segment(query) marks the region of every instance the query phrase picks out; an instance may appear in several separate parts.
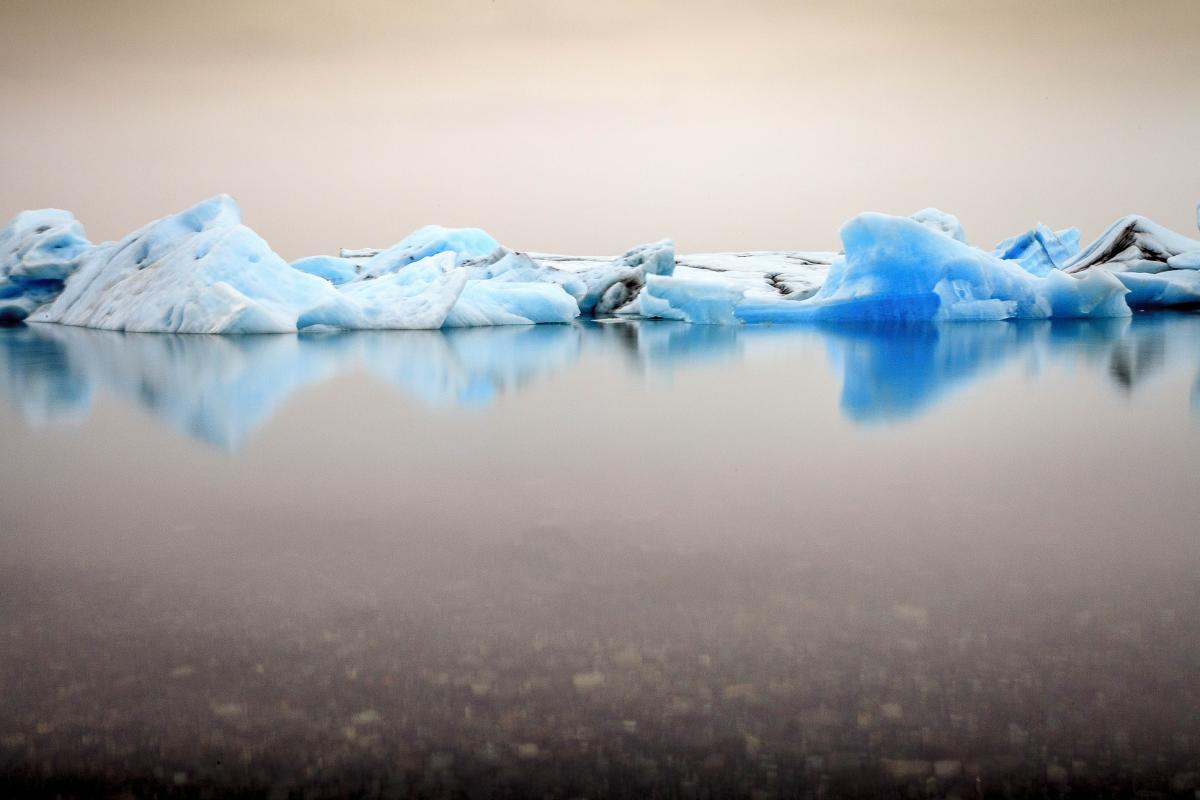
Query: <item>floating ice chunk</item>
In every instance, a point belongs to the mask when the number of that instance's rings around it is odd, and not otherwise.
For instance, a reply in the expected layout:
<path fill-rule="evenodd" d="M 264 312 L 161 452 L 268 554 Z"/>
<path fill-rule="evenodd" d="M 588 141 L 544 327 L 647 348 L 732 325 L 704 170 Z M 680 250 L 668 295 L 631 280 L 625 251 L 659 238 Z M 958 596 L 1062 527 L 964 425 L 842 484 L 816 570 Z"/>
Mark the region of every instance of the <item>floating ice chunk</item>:
<path fill-rule="evenodd" d="M 312 274 L 304 268 L 319 269 L 312 258 L 297 269 L 283 261 L 258 235 L 240 223 L 240 213 L 231 197 L 218 196 L 181 213 L 155 221 L 118 242 L 87 250 L 79 269 L 54 303 L 38 312 L 33 320 L 133 332 L 221 333 L 291 332 L 301 328 L 440 328 L 467 281 L 466 272 L 455 268 L 456 252 L 445 251 L 374 279 L 347 280 L 337 289 L 331 280 Z M 328 260 L 324 267 L 337 270 Z"/>
<path fill-rule="evenodd" d="M 569 322 L 579 316 L 579 308 L 575 299 L 556 283 L 470 280 L 445 319 L 444 327 L 473 327 L 478 326 Z"/>
<path fill-rule="evenodd" d="M 572 273 L 580 283 L 563 286 L 576 297 L 581 312 L 593 315 L 609 315 L 632 301 L 642 289 L 647 275 L 670 276 L 675 268 L 674 248 L 671 239 L 641 245 L 613 259 L 591 258 L 578 258 L 545 254 L 532 255 L 533 259 L 544 266 Z"/>
<path fill-rule="evenodd" d="M 1128 215 L 1116 221 L 1095 241 L 1061 268 L 1068 273 L 1077 273 L 1094 268 L 1101 268 L 1116 272 L 1155 273 L 1175 269 L 1200 267 L 1200 241 L 1183 236 L 1139 215 Z"/>
<path fill-rule="evenodd" d="M 832 265 L 827 282 L 813 298 L 800 302 L 746 298 L 736 309 L 736 317 L 745 322 L 787 322 L 817 320 L 990 320 L 1060 316 L 1124 316 L 1130 313 L 1123 299 L 1126 290 L 1120 282 L 1107 276 L 1084 282 L 1056 273 L 1040 279 L 1011 262 L 1001 260 L 909 219 L 871 213 L 860 215 L 844 225 L 841 232 L 846 254 Z"/>
<path fill-rule="evenodd" d="M 419 229 L 385 250 L 379 251 L 363 250 L 342 252 L 343 257 L 349 256 L 358 257 L 373 253 L 362 265 L 355 280 L 368 280 L 401 270 L 408 265 L 442 252 L 454 253 L 456 264 L 468 259 L 486 257 L 501 245 L 485 231 L 475 228 L 447 228 L 436 225 L 429 225 Z"/>
<path fill-rule="evenodd" d="M 323 278 L 336 286 L 340 285 L 354 279 L 358 273 L 358 266 L 353 259 L 319 255 L 304 258 L 291 262 L 291 266 L 297 270 Z"/>
<path fill-rule="evenodd" d="M 743 300 L 744 290 L 735 283 L 690 279 L 659 275 L 646 276 L 644 287 L 634 300 L 616 312 L 620 316 L 675 320 L 704 324 L 738 324 L 734 313 L 737 304 Z"/>
<path fill-rule="evenodd" d="M 66 279 L 78 269 L 80 257 L 93 246 L 85 237 L 83 227 L 69 212 L 55 209 L 22 211 L 0 230 L 0 323 L 21 321 L 37 308 L 53 300 L 62 290 Z"/>
<path fill-rule="evenodd" d="M 467 287 L 445 322 L 447 327 L 568 321 L 578 316 L 578 307 L 573 298 L 587 289 L 575 273 L 539 264 L 528 256 L 498 246 L 484 256 L 464 257 L 456 251 L 455 261 L 468 278 Z M 376 252 L 367 250 L 343 251 L 351 253 Z"/>
<path fill-rule="evenodd" d="M 526 254 L 512 251 L 500 246 L 487 256 L 467 260 L 460 262 L 472 280 L 485 281 L 524 283 L 544 283 L 557 285 L 574 298 L 582 297 L 587 292 L 587 287 L 583 280 L 574 272 L 539 263 Z"/>
<path fill-rule="evenodd" d="M 300 314 L 295 324 L 299 330 L 318 327 L 347 329 L 434 329 L 442 327 L 451 309 L 458 300 L 468 280 L 467 272 L 455 267 L 455 252 L 442 251 L 407 266 L 402 270 L 385 274 L 380 277 L 348 283 L 337 289 L 327 301 Z"/>
<path fill-rule="evenodd" d="M 1039 222 L 1034 229 L 1005 240 L 997 244 L 991 253 L 998 258 L 1017 262 L 1029 273 L 1039 276 L 1045 276 L 1051 271 L 1060 268 L 1079 252 L 1080 232 L 1074 227 L 1055 232 Z"/>
<path fill-rule="evenodd" d="M 959 242 L 967 243 L 964 229 L 957 217 L 953 215 L 931 207 L 916 212 L 909 218 L 925 226 L 942 233 Z"/>
<path fill-rule="evenodd" d="M 1184 305 L 1200 303 L 1200 269 L 1170 269 L 1156 273 L 1130 272 L 1117 272 L 1111 273 L 1126 286 L 1129 292 L 1126 298 L 1129 305 L 1136 307 L 1146 307 Z M 1093 270 L 1088 270 L 1085 275 L 1092 274 Z"/>
<path fill-rule="evenodd" d="M 1144 217 L 1129 215 L 1116 221 L 1097 240 L 1062 267 L 1064 272 L 1079 274 L 1106 272 L 1114 274 L 1130 290 L 1127 299 L 1129 305 L 1147 307 L 1200 303 L 1200 242 L 1178 234 Z"/>
<path fill-rule="evenodd" d="M 182 212 L 151 223 L 117 243 L 109 243 L 86 251 L 79 269 L 55 301 L 32 316 L 32 320 L 113 330 L 194 333 L 250 333 L 295 331 L 296 310 L 318 305 L 337 293 L 327 281 L 291 268 L 258 235 L 240 223 L 240 212 L 232 199 L 222 194 Z"/>
<path fill-rule="evenodd" d="M 719 253 L 678 256 L 674 275 L 681 278 L 716 281 L 741 288 L 749 297 L 786 297 L 792 300 L 803 300 L 815 294 L 827 277 L 829 267 L 839 254 L 832 252 L 765 251 L 761 252 Z"/>

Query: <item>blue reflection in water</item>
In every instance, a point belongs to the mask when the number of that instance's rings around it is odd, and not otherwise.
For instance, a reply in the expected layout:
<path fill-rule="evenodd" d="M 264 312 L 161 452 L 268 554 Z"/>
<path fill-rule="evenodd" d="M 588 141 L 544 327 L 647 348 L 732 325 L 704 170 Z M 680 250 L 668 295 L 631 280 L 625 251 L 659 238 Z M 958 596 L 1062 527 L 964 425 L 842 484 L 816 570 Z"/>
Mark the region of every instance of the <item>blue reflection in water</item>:
<path fill-rule="evenodd" d="M 1020 356 L 1039 364 L 1064 359 L 1094 364 L 1119 390 L 1130 391 L 1154 375 L 1180 369 L 1195 370 L 1200 362 L 1200 314 L 1159 313 L 1112 320 L 929 324 L 829 324 L 818 326 L 707 326 L 668 322 L 619 322 L 424 331 L 232 337 L 129 334 L 47 325 L 0 329 L 0 390 L 29 424 L 85 418 L 98 391 L 109 392 L 146 409 L 188 435 L 222 448 L 238 448 L 300 388 L 359 366 L 430 407 L 486 407 L 499 396 L 516 392 L 536 378 L 569 368 L 586 352 L 621 359 L 645 375 L 668 374 L 679 365 L 739 359 L 754 343 L 820 341 L 842 383 L 841 409 L 856 423 L 896 422 L 916 417 L 951 392 L 968 386 Z M 1192 406 L 1200 411 L 1200 374 L 1192 391 Z"/>
<path fill-rule="evenodd" d="M 944 395 L 967 386 L 1020 356 L 1028 355 L 1038 362 L 1067 355 L 1104 359 L 1117 382 L 1129 390 L 1160 366 L 1168 322 L 1174 319 L 1179 351 L 1196 355 L 1192 363 L 1200 362 L 1200 318 L 1171 314 L 1139 317 L 1136 325 L 1128 318 L 1088 320 L 990 322 L 942 324 L 927 323 L 826 326 L 820 329 L 831 361 L 840 371 L 843 383 L 841 407 L 848 417 L 859 422 L 890 422 L 916 417 Z M 1156 349 L 1160 356 L 1156 361 L 1140 356 L 1127 365 L 1130 350 L 1140 353 Z"/>

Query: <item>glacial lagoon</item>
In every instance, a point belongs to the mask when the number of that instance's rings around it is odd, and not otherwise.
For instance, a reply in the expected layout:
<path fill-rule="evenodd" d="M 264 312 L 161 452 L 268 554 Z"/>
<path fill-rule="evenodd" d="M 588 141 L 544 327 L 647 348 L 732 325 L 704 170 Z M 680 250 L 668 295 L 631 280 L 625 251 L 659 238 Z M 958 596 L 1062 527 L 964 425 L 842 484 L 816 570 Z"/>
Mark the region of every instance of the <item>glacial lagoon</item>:
<path fill-rule="evenodd" d="M 0 777 L 9 786 L 84 796 L 122 789 L 185 796 L 224 793 L 515 796 L 827 796 L 880 793 L 970 797 L 1041 793 L 1190 795 L 1200 784 L 1200 536 L 1200 314 L 1160 312 L 1108 320 L 886 325 L 718 326 L 622 321 L 450 330 L 213 337 L 118 333 L 38 324 L 0 330 Z"/>

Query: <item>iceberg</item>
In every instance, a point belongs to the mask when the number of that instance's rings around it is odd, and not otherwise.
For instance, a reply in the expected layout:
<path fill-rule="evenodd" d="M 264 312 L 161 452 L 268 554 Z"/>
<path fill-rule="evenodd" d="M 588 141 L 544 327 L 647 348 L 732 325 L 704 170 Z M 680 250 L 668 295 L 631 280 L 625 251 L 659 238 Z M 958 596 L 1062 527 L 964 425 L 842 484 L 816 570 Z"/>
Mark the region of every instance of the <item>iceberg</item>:
<path fill-rule="evenodd" d="M 390 329 L 436 329 L 441 327 L 466 286 L 467 274 L 455 268 L 455 254 L 449 251 L 443 251 L 412 264 L 404 270 L 387 273 L 375 279 L 351 282 L 332 292 L 329 300 L 300 314 L 295 324 L 296 329 L 329 328 L 349 330 Z"/>
<path fill-rule="evenodd" d="M 1053 270 L 1060 269 L 1079 252 L 1080 234 L 1077 228 L 1069 228 L 1055 232 L 1039 222 L 1034 229 L 1005 240 L 997 244 L 991 254 L 1003 260 L 1015 261 L 1029 273 L 1043 278 Z"/>
<path fill-rule="evenodd" d="M 1137 216 L 1124 217 L 1081 253 L 1077 229 L 1054 231 L 1043 225 L 999 243 L 990 254 L 969 245 L 958 218 L 931 207 L 906 218 L 864 213 L 842 226 L 844 252 L 764 251 L 676 255 L 671 239 L 641 245 L 615 257 L 584 257 L 512 251 L 481 229 L 425 225 L 386 249 L 342 250 L 338 256 L 314 255 L 288 263 L 242 221 L 236 202 L 224 194 L 153 222 L 117 242 L 92 245 L 69 212 L 53 210 L 23 212 L 0 233 L 0 322 L 45 322 L 131 332 L 240 334 L 342 329 L 429 329 L 572 322 L 580 316 L 659 319 L 708 324 L 781 323 L 833 320 L 929 321 L 1125 316 L 1130 307 L 1200 303 L 1200 244 Z"/>
<path fill-rule="evenodd" d="M 673 320 L 703 324 L 737 324 L 735 309 L 745 296 L 745 290 L 735 284 L 668 276 L 648 276 L 644 289 L 626 306 L 617 310 L 616 315 L 639 318 Z"/>
<path fill-rule="evenodd" d="M 1098 239 L 1061 267 L 1064 273 L 1077 274 L 1105 271 L 1115 275 L 1129 290 L 1128 303 L 1136 307 L 1172 306 L 1200 303 L 1200 241 L 1183 236 L 1140 215 L 1127 215 L 1114 222 Z M 1200 206 L 1197 207 L 1197 223 L 1200 227 Z"/>
<path fill-rule="evenodd" d="M 924 226 L 948 236 L 956 241 L 966 244 L 967 240 L 964 229 L 957 217 L 936 208 L 930 207 L 916 212 L 910 216 L 912 220 Z"/>
<path fill-rule="evenodd" d="M 82 255 L 77 272 L 52 302 L 31 316 L 30 320 L 129 332 L 236 334 L 290 332 L 310 328 L 373 329 L 410 329 L 441 328 L 466 285 L 469 276 L 455 267 L 457 255 L 449 246 L 438 249 L 424 240 L 406 245 L 409 256 L 420 246 L 438 251 L 414 262 L 394 253 L 376 265 L 376 274 L 366 274 L 333 259 L 304 259 L 292 266 L 271 250 L 265 241 L 241 222 L 239 209 L 233 199 L 223 195 L 151 223 L 120 241 L 91 248 Z M 403 261 L 406 268 L 383 268 Z"/>
<path fill-rule="evenodd" d="M 649 275 L 670 276 L 676 267 L 673 242 L 668 239 L 638 246 L 613 259 L 564 256 L 548 254 L 533 254 L 531 258 L 543 266 L 571 276 L 572 280 L 565 282 L 564 287 L 573 294 L 581 312 L 595 316 L 610 315 L 632 302 L 642 290 Z"/>
<path fill-rule="evenodd" d="M 841 253 L 820 251 L 755 251 L 751 252 L 717 253 L 678 256 L 674 276 L 699 281 L 719 282 L 740 289 L 749 297 L 786 297 L 792 300 L 803 300 L 815 294 L 824 283 L 830 266 Z"/>
<path fill-rule="evenodd" d="M 1116 317 L 1130 314 L 1124 299 L 1126 287 L 1110 275 L 1096 272 L 1082 280 L 1056 271 L 1042 277 L 1032 275 L 1013 262 L 1002 260 L 911 219 L 867 212 L 851 220 L 841 230 L 846 255 L 835 262 L 823 287 L 807 301 L 747 299 L 735 306 L 735 318 L 748 323 L 836 320 L 866 321 L 987 320 L 1062 317 Z"/>
<path fill-rule="evenodd" d="M 469 280 L 460 296 L 445 318 L 443 326 L 448 328 L 547 323 L 567 323 L 579 316 L 579 308 L 574 298 L 555 283 L 486 281 L 482 280 Z"/>
<path fill-rule="evenodd" d="M 1173 269 L 1200 269 L 1200 242 L 1172 231 L 1140 215 L 1128 215 L 1117 220 L 1096 240 L 1061 268 L 1066 273 L 1077 273 L 1098 267 L 1121 272 L 1159 273 Z M 1200 208 L 1198 208 L 1198 225 L 1200 225 Z"/>
<path fill-rule="evenodd" d="M 290 267 L 258 235 L 240 223 L 240 212 L 231 197 L 220 195 L 177 214 L 161 218 L 128 235 L 120 242 L 100 245 L 85 252 L 78 269 L 54 301 L 29 317 L 35 321 L 131 332 L 230 333 L 295 332 L 296 310 L 320 305 L 338 294 L 329 282 Z"/>
<path fill-rule="evenodd" d="M 464 292 L 446 320 L 445 327 L 469 327 L 491 325 L 552 323 L 568 323 L 580 315 L 578 300 L 586 291 L 586 284 L 572 273 L 537 263 L 526 254 L 514 252 L 502 247 L 498 247 L 485 257 L 468 259 L 460 262 L 469 279 Z"/>
<path fill-rule="evenodd" d="M 290 263 L 293 269 L 325 279 L 334 285 L 339 286 L 352 280 L 359 274 L 361 265 L 353 259 L 322 255 L 306 257 Z"/>
<path fill-rule="evenodd" d="M 435 224 L 420 228 L 384 250 L 341 250 L 341 257 L 348 259 L 363 260 L 353 280 L 371 280 L 400 270 L 411 264 L 444 252 L 453 253 L 455 264 L 467 259 L 484 257 L 495 251 L 501 245 L 485 231 L 475 228 L 446 228 Z"/>
<path fill-rule="evenodd" d="M 22 211 L 0 230 L 0 323 L 10 323 L 22 321 L 34 310 L 56 298 L 63 289 L 66 281 L 78 269 L 80 259 L 92 246 L 85 236 L 83 227 L 69 212 L 56 209 Z"/>

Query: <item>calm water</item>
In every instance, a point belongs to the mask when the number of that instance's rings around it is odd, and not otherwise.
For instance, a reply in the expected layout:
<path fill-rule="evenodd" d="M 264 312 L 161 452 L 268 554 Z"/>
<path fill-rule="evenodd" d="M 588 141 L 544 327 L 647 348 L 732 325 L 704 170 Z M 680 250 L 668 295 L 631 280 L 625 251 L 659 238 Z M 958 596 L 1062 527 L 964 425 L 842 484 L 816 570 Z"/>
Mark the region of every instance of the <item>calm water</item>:
<path fill-rule="evenodd" d="M 1005 796 L 1057 792 L 1193 796 L 1200 758 L 1200 314 L 1163 314 L 1111 322 L 753 329 L 626 323 L 440 332 L 227 338 L 127 335 L 45 326 L 0 330 L 0 778 L 10 794 L 221 793 L 513 796 Z"/>

